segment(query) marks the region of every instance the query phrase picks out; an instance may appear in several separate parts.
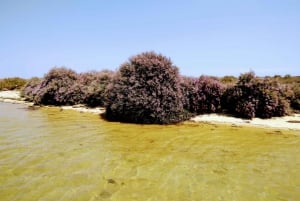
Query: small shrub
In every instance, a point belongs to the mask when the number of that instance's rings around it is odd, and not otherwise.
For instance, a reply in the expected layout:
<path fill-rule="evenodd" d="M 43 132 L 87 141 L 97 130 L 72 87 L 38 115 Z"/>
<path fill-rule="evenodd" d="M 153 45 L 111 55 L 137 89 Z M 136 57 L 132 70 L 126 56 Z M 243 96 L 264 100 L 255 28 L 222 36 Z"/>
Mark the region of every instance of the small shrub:
<path fill-rule="evenodd" d="M 66 67 L 63 67 L 59 68 L 54 68 L 49 71 L 44 77 L 43 81 L 41 82 L 40 87 L 34 99 L 35 104 L 54 105 L 71 105 L 80 102 L 80 96 L 79 98 L 73 97 L 74 89 L 70 88 L 74 85 L 78 78 L 78 76 L 76 72 L 70 69 L 64 68 Z M 76 90 L 78 89 L 75 86 Z"/>
<path fill-rule="evenodd" d="M 33 101 L 38 92 L 39 91 L 42 80 L 41 79 L 37 77 L 32 77 L 34 78 L 29 79 L 25 85 L 21 90 L 21 97 L 23 97 L 28 101 Z"/>
<path fill-rule="evenodd" d="M 152 124 L 166 124 L 179 122 L 188 118 L 184 113 L 182 102 L 182 96 L 180 86 L 180 79 L 178 69 L 172 64 L 171 60 L 159 54 L 152 52 L 146 52 L 130 58 L 128 62 L 124 63 L 114 77 L 112 84 L 107 86 L 107 93 L 106 118 L 110 120 L 135 123 Z"/>
<path fill-rule="evenodd" d="M 17 90 L 22 88 L 26 83 L 26 79 L 21 78 L 17 77 L 12 77 L 14 78 L 8 78 L 0 79 L 0 90 Z"/>

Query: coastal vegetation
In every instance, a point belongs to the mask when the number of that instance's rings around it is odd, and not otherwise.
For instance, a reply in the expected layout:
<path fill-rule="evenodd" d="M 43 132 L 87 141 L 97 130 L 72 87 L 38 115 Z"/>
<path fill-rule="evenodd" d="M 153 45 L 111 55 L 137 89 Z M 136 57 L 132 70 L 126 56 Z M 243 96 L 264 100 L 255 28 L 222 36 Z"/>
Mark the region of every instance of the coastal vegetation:
<path fill-rule="evenodd" d="M 146 52 L 141 54 L 131 57 L 128 62 L 122 64 L 115 76 L 111 84 L 109 84 L 106 90 L 107 97 L 106 112 L 106 118 L 110 120 L 123 121 L 135 123 L 152 124 L 163 124 L 176 123 L 185 120 L 189 118 L 183 107 L 182 98 L 182 93 L 180 87 L 180 76 L 177 68 L 173 65 L 171 60 L 163 55 L 152 52 Z"/>
<path fill-rule="evenodd" d="M 154 52 L 145 52 L 129 58 L 116 72 L 107 70 L 78 73 L 65 67 L 54 67 L 42 78 L 35 77 L 27 80 L 20 78 L 6 78 L 0 80 L 1 90 L 21 89 L 21 95 L 27 100 L 39 105 L 67 105 L 84 104 L 90 107 L 105 107 L 107 120 L 147 124 L 167 124 L 180 122 L 198 114 L 217 113 L 224 113 L 238 117 L 249 119 L 256 117 L 263 118 L 268 118 L 287 115 L 292 111 L 300 111 L 300 76 L 280 75 L 261 77 L 256 76 L 254 72 L 249 72 L 242 74 L 238 77 L 226 76 L 220 78 L 203 75 L 197 78 L 180 75 L 178 69 L 169 58 Z"/>
<path fill-rule="evenodd" d="M 0 90 L 18 90 L 22 88 L 26 83 L 26 79 L 21 78 L 17 77 L 11 77 L 13 78 L 8 78 L 0 79 Z"/>

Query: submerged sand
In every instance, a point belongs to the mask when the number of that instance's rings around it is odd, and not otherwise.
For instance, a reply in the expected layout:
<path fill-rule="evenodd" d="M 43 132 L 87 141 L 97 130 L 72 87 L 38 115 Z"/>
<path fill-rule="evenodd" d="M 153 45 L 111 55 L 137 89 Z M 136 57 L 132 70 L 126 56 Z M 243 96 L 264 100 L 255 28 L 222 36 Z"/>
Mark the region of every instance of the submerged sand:
<path fill-rule="evenodd" d="M 197 122 L 214 123 L 229 124 L 241 126 L 252 126 L 261 127 L 276 128 L 287 129 L 300 130 L 300 114 L 294 114 L 289 116 L 279 117 L 274 117 L 270 119 L 266 119 L 254 118 L 252 120 L 248 120 L 229 116 L 221 114 L 206 114 L 204 115 L 199 115 L 191 119 L 191 121 Z M 4 102 L 17 103 L 23 103 L 28 105 L 32 105 L 32 103 L 24 101 L 21 97 L 19 91 L 0 91 L 0 101 Z M 74 106 L 62 106 L 61 109 L 66 110 L 73 110 L 81 112 L 87 112 L 92 113 L 101 114 L 105 112 L 104 108 L 99 107 L 95 108 L 89 108 L 83 105 L 76 105 Z"/>

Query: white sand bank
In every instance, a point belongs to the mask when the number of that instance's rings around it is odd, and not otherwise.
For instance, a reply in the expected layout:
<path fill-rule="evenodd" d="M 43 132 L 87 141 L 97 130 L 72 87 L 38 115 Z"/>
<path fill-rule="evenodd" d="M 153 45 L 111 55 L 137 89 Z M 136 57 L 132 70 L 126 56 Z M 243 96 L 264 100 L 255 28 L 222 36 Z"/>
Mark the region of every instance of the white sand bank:
<path fill-rule="evenodd" d="M 20 91 L 0 91 L 0 98 L 4 99 L 8 99 L 19 100 L 21 99 L 20 95 Z"/>
<path fill-rule="evenodd" d="M 294 114 L 290 116 L 280 117 L 274 117 L 270 119 L 266 119 L 254 118 L 252 120 L 248 120 L 217 114 L 207 114 L 205 115 L 200 115 L 193 118 L 191 120 L 195 122 L 220 123 L 238 125 L 242 125 L 240 126 L 246 125 L 262 127 L 276 128 L 291 129 L 300 130 L 300 114 Z"/>
<path fill-rule="evenodd" d="M 84 105 L 76 105 L 72 106 L 62 106 L 61 109 L 66 110 L 74 110 L 80 112 L 86 112 L 98 114 L 103 114 L 105 112 L 105 108 L 101 107 L 89 108 Z"/>

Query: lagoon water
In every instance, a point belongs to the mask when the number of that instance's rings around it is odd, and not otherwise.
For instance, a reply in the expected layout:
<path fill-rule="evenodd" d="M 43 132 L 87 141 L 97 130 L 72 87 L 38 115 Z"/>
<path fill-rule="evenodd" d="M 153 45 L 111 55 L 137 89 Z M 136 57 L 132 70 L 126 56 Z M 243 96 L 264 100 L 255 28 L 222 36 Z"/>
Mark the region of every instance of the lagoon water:
<path fill-rule="evenodd" d="M 74 200 L 85 201 L 108 200 L 164 200 L 235 201 L 284 200 L 293 201 L 300 200 L 300 135 L 299 131 L 280 130 L 208 124 L 190 123 L 168 126 L 127 124 L 106 122 L 97 115 L 72 111 L 62 111 L 58 108 L 43 108 L 36 110 L 30 110 L 23 105 L 4 103 L 0 103 L 0 197 L 2 201 L 31 201 Z"/>

